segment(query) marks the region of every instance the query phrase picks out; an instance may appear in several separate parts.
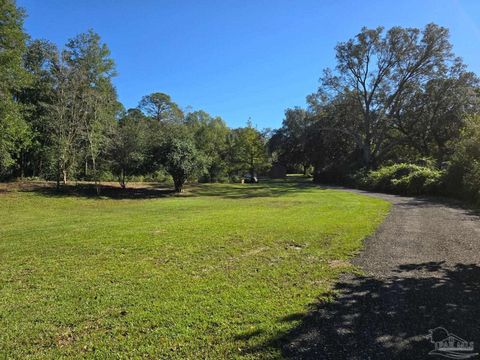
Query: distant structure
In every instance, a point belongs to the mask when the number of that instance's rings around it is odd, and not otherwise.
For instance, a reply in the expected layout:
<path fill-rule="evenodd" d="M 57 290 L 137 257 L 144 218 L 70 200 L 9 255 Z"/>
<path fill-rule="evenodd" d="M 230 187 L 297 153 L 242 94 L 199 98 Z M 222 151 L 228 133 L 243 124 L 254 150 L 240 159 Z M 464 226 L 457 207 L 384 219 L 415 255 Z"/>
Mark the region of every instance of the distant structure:
<path fill-rule="evenodd" d="M 270 178 L 275 179 L 285 178 L 287 174 L 286 168 L 284 165 L 277 163 L 275 164 L 274 164 L 270 170 L 269 175 Z"/>

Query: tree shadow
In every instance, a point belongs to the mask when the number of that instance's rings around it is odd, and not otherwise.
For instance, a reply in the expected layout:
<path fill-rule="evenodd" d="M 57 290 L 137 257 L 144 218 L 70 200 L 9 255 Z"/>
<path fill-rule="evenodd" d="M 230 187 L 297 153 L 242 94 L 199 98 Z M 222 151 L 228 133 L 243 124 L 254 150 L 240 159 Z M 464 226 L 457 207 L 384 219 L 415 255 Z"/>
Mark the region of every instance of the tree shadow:
<path fill-rule="evenodd" d="M 307 315 L 293 314 L 279 321 L 300 323 L 286 334 L 280 335 L 247 351 L 259 355 L 268 348 L 279 348 L 285 358 L 298 359 L 417 359 L 436 358 L 427 354 L 435 348 L 428 336 L 430 329 L 442 327 L 468 341 L 474 341 L 478 353 L 480 349 L 480 267 L 475 264 L 458 264 L 452 267 L 446 267 L 443 261 L 417 264 L 404 264 L 395 269 L 391 275 L 381 278 L 354 276 L 347 276 L 335 286 L 336 297 L 334 301 L 317 303 Z"/>
<path fill-rule="evenodd" d="M 480 215 L 480 209 L 476 206 L 457 199 L 452 198 L 427 196 L 418 196 L 420 197 L 409 198 L 409 200 L 402 203 L 396 204 L 401 207 L 415 206 L 421 208 L 444 207 L 448 207 L 452 209 L 460 210 L 464 212 L 468 215 L 476 216 Z"/>
<path fill-rule="evenodd" d="M 243 199 L 267 197 L 278 197 L 316 189 L 319 187 L 309 182 L 280 181 L 268 180 L 255 184 L 199 184 L 189 189 L 189 193 L 193 196 L 209 196 L 220 197 L 226 199 Z"/>
<path fill-rule="evenodd" d="M 278 197 L 297 193 L 304 191 L 312 190 L 319 187 L 309 182 L 265 180 L 257 184 L 223 184 L 219 183 L 211 184 L 190 184 L 185 186 L 185 191 L 179 194 L 175 192 L 173 188 L 161 183 L 147 183 L 122 189 L 117 185 L 110 185 L 104 184 L 100 185 L 100 194 L 92 183 L 75 183 L 63 185 L 58 190 L 53 183 L 32 183 L 19 186 L 19 191 L 28 192 L 33 192 L 52 197 L 78 197 L 94 199 L 114 199 L 118 200 L 127 199 L 151 199 L 175 196 L 184 197 L 195 197 L 199 196 L 220 197 L 226 199 L 244 199 L 266 197 Z"/>
<path fill-rule="evenodd" d="M 172 196 L 176 194 L 172 188 L 165 187 L 160 184 L 156 185 L 151 184 L 140 187 L 128 187 L 123 189 L 118 186 L 108 185 L 102 185 L 99 187 L 100 191 L 98 194 L 96 187 L 92 184 L 73 184 L 69 185 L 62 185 L 58 190 L 54 185 L 29 187 L 20 191 L 40 193 L 45 196 L 54 197 L 75 197 L 97 199 L 114 199 L 118 200 L 127 199 L 151 199 Z"/>

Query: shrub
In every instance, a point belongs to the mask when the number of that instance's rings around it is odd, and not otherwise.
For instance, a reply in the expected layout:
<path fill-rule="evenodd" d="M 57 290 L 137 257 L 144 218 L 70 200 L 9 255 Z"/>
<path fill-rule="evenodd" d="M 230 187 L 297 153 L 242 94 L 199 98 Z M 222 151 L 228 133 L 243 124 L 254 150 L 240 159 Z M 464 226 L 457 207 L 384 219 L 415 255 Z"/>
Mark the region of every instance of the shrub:
<path fill-rule="evenodd" d="M 237 175 L 231 175 L 229 179 L 229 182 L 232 183 L 240 183 L 242 178 L 241 176 Z"/>
<path fill-rule="evenodd" d="M 117 179 L 117 177 L 113 175 L 111 171 L 105 170 L 101 170 L 99 171 L 98 172 L 98 177 L 99 181 L 108 181 L 106 182 L 112 181 L 116 181 Z"/>
<path fill-rule="evenodd" d="M 131 176 L 126 176 L 126 178 L 128 181 L 129 182 L 137 183 L 141 183 L 146 181 L 144 175 L 129 175 Z"/>
<path fill-rule="evenodd" d="M 430 168 L 420 167 L 420 168 L 398 179 L 393 179 L 392 182 L 395 188 L 395 190 L 402 194 L 414 195 L 433 194 L 438 194 L 441 186 L 443 172 Z"/>
<path fill-rule="evenodd" d="M 441 188 L 443 172 L 439 170 L 408 163 L 401 163 L 383 167 L 374 171 L 358 173 L 354 176 L 357 186 L 367 189 L 376 191 L 387 192 L 405 195 L 415 195 L 438 194 Z"/>

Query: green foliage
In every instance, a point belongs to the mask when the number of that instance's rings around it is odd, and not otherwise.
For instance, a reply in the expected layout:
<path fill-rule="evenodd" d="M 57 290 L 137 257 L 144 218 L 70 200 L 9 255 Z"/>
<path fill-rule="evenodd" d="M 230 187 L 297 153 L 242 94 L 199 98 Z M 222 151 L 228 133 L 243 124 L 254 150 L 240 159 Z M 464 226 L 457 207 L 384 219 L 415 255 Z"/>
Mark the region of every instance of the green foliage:
<path fill-rule="evenodd" d="M 110 145 L 110 153 L 109 155 L 111 168 L 113 172 L 117 177 L 122 187 L 125 188 L 127 180 L 131 175 L 138 175 L 144 171 L 147 151 L 147 135 L 148 125 L 143 117 L 138 115 L 135 111 L 130 111 L 122 118 L 114 129 L 114 133 Z"/>
<path fill-rule="evenodd" d="M 88 176 L 88 169 L 90 164 L 94 181 L 98 182 L 98 159 L 106 155 L 115 124 L 115 117 L 119 108 L 116 92 L 110 79 L 115 75 L 114 64 L 107 46 L 101 42 L 99 35 L 90 30 L 86 33 L 78 35 L 68 42 L 64 51 L 52 61 L 51 74 L 54 89 L 51 102 L 45 105 L 47 109 L 51 169 L 56 168 L 57 187 L 62 175 L 64 184 L 80 169 L 80 164 L 85 164 L 85 176 Z"/>
<path fill-rule="evenodd" d="M 14 163 L 14 158 L 17 152 L 27 146 L 30 140 L 30 135 L 28 126 L 25 121 L 22 114 L 22 107 L 16 99 L 16 96 L 23 86 L 27 85 L 29 81 L 29 77 L 23 65 L 23 54 L 26 47 L 25 43 L 27 36 L 23 30 L 24 12 L 16 7 L 15 1 L 11 0 L 2 0 L 0 3 L 0 175 L 4 175 Z"/>
<path fill-rule="evenodd" d="M 243 177 L 238 175 L 233 175 L 229 177 L 229 181 L 232 183 L 240 183 Z"/>
<path fill-rule="evenodd" d="M 19 109 L 19 105 L 10 98 L 0 99 L 0 176 L 6 174 L 9 169 L 14 163 L 14 157 L 18 152 L 18 150 L 24 147 L 29 143 L 30 135 L 30 130 L 28 126 L 25 122 Z"/>
<path fill-rule="evenodd" d="M 0 265 L 0 358 L 17 359 L 115 358 L 186 359 L 277 359 L 281 357 L 279 348 L 271 342 L 297 326 L 301 316 L 311 311 L 309 305 L 321 299 L 328 301 L 332 284 L 341 273 L 353 271 L 347 260 L 360 249 L 362 242 L 385 217 L 389 204 L 379 199 L 289 182 L 264 183 L 256 185 L 205 184 L 187 188 L 189 196 L 118 200 L 72 196 L 47 196 L 40 193 L 14 192 L 0 195 L 1 240 Z M 299 320 L 281 321 L 288 318 Z"/>
<path fill-rule="evenodd" d="M 246 127 L 232 130 L 227 140 L 227 158 L 230 165 L 229 176 L 238 175 L 247 172 L 253 175 L 259 172 L 267 170 L 270 164 L 267 152 L 267 140 L 265 136 L 255 128 L 249 120 Z"/>
<path fill-rule="evenodd" d="M 227 138 L 230 131 L 224 121 L 219 117 L 213 117 L 207 113 L 201 110 L 187 114 L 185 123 L 192 133 L 197 150 L 203 154 L 206 164 L 206 171 L 203 175 L 204 180 L 211 182 L 218 181 L 226 176 L 228 172 L 227 155 Z"/>
<path fill-rule="evenodd" d="M 468 118 L 480 112 L 479 79 L 453 54 L 447 28 L 428 23 L 423 29 L 395 27 L 370 29 L 364 28 L 354 37 L 336 46 L 336 67 L 325 71 L 318 91 L 308 97 L 308 109 L 287 108 L 281 129 L 259 131 L 249 121 L 246 127 L 230 130 L 224 121 L 201 110 L 184 113 L 167 93 L 154 92 L 141 98 L 137 109 L 131 109 L 125 116 L 112 83 L 116 68 L 108 47 L 93 30 L 77 35 L 60 51 L 48 41 L 30 40 L 23 30 L 24 12 L 11 0 L 2 0 L 0 4 L 0 176 L 38 176 L 67 183 L 67 179 L 95 180 L 118 177 L 123 187 L 129 178 L 150 179 L 155 172 L 169 170 L 179 191 L 187 179 L 205 182 L 235 180 L 246 173 L 264 174 L 273 162 L 284 163 L 290 172 L 300 169 L 306 174 L 312 166 L 315 181 L 346 182 L 359 168 L 381 168 L 363 177 L 357 173 L 353 180 L 379 190 L 410 194 L 433 193 L 447 189 L 448 194 L 478 199 L 478 157 L 476 153 L 476 129 Z M 433 168 L 443 168 L 449 163 L 443 188 L 439 186 L 441 173 Z M 404 169 L 409 165 L 394 165 L 403 169 L 389 168 L 392 163 L 415 163 L 424 167 Z M 431 159 L 423 164 L 418 161 L 425 158 Z"/>
<path fill-rule="evenodd" d="M 82 101 L 77 100 L 70 106 L 76 110 L 70 111 L 70 115 L 79 118 L 77 135 L 85 157 L 91 161 L 94 181 L 97 181 L 97 160 L 101 154 L 106 152 L 112 131 L 115 124 L 115 116 L 119 106 L 117 102 L 117 95 L 111 79 L 115 74 L 115 65 L 110 56 L 110 52 L 106 44 L 102 43 L 99 35 L 90 30 L 88 32 L 77 35 L 67 43 L 63 56 L 70 76 L 74 78 L 77 84 L 77 95 Z"/>
<path fill-rule="evenodd" d="M 17 174 L 23 177 L 26 173 L 32 175 L 41 175 L 47 178 L 49 163 L 51 159 L 49 155 L 49 148 L 51 144 L 51 133 L 49 129 L 51 119 L 49 115 L 48 107 L 52 105 L 54 90 L 54 80 L 52 74 L 52 67 L 58 55 L 58 51 L 55 45 L 45 40 L 33 40 L 28 42 L 27 48 L 23 58 L 25 68 L 31 76 L 31 82 L 20 91 L 18 95 L 18 99 L 22 105 L 22 113 L 26 122 L 30 129 L 30 137 L 29 141 L 17 157 Z M 55 173 L 50 177 L 55 179 Z"/>
<path fill-rule="evenodd" d="M 466 124 L 462 131 L 460 139 L 455 146 L 455 152 L 449 165 L 447 170 L 447 174 L 445 178 L 445 183 L 448 193 L 474 202 L 480 203 L 480 116 L 473 116 L 467 119 Z"/>
<path fill-rule="evenodd" d="M 306 110 L 297 107 L 285 110 L 285 119 L 283 120 L 282 127 L 274 132 L 268 143 L 269 149 L 273 154 L 278 162 L 290 168 L 301 168 L 302 172 L 307 175 L 308 168 L 312 160 L 312 148 L 309 143 L 311 138 L 313 118 L 308 114 Z"/>
<path fill-rule="evenodd" d="M 183 119 L 183 113 L 179 107 L 176 103 L 172 101 L 170 96 L 164 93 L 155 92 L 149 95 L 144 96 L 139 103 L 139 107 L 146 115 L 151 117 L 159 122 L 181 122 Z"/>
<path fill-rule="evenodd" d="M 191 140 L 185 139 L 174 138 L 168 140 L 162 147 L 162 162 L 164 165 L 167 172 L 172 176 L 176 192 L 182 192 L 184 184 L 190 177 L 202 171 L 204 166 L 204 160 L 198 152 Z"/>
<path fill-rule="evenodd" d="M 479 80 L 474 73 L 467 71 L 465 64 L 453 54 L 448 29 L 434 24 L 427 24 L 423 29 L 394 27 L 387 30 L 382 27 L 372 29 L 364 28 L 355 36 L 336 45 L 336 66 L 332 69 L 327 69 L 321 79 L 321 84 L 317 92 L 308 97 L 309 111 L 316 121 L 316 132 L 312 146 L 316 148 L 313 153 L 312 162 L 317 167 L 316 174 L 327 175 L 333 169 L 377 168 L 391 162 L 413 162 L 420 157 L 433 157 L 437 166 L 451 157 L 453 145 L 460 133 L 465 115 L 479 113 L 480 105 L 478 94 Z"/>
<path fill-rule="evenodd" d="M 27 35 L 23 30 L 23 24 L 25 15 L 23 9 L 17 8 L 14 0 L 2 0 L 0 3 L 0 86 L 1 98 L 7 97 L 20 90 L 24 85 L 28 83 L 28 75 L 23 66 L 22 58 L 26 48 L 26 43 Z"/>
<path fill-rule="evenodd" d="M 359 172 L 355 178 L 359 186 L 370 190 L 394 193 L 405 195 L 418 195 L 437 194 L 441 188 L 443 176 L 443 172 L 438 170 L 413 164 L 401 163 L 383 167 L 377 170 L 365 173 Z"/>

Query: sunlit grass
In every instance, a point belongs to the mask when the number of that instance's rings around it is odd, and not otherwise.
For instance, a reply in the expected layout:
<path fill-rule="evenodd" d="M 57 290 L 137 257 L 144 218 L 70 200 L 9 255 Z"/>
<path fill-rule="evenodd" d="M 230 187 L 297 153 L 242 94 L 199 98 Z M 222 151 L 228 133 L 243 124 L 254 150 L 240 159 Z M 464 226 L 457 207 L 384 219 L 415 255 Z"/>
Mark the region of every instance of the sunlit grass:
<path fill-rule="evenodd" d="M 304 183 L 280 181 L 255 185 L 201 185 L 189 188 L 185 195 L 156 198 L 121 199 L 62 196 L 36 192 L 13 192 L 0 195 L 0 357 L 28 358 L 89 357 L 104 358 L 121 357 L 174 358 L 183 359 L 248 357 L 255 358 L 276 358 L 280 353 L 278 342 L 282 335 L 298 323 L 311 304 L 329 295 L 329 285 L 342 272 L 353 270 L 346 261 L 361 247 L 362 239 L 373 231 L 388 211 L 388 204 L 381 200 L 334 190 L 326 190 Z"/>

